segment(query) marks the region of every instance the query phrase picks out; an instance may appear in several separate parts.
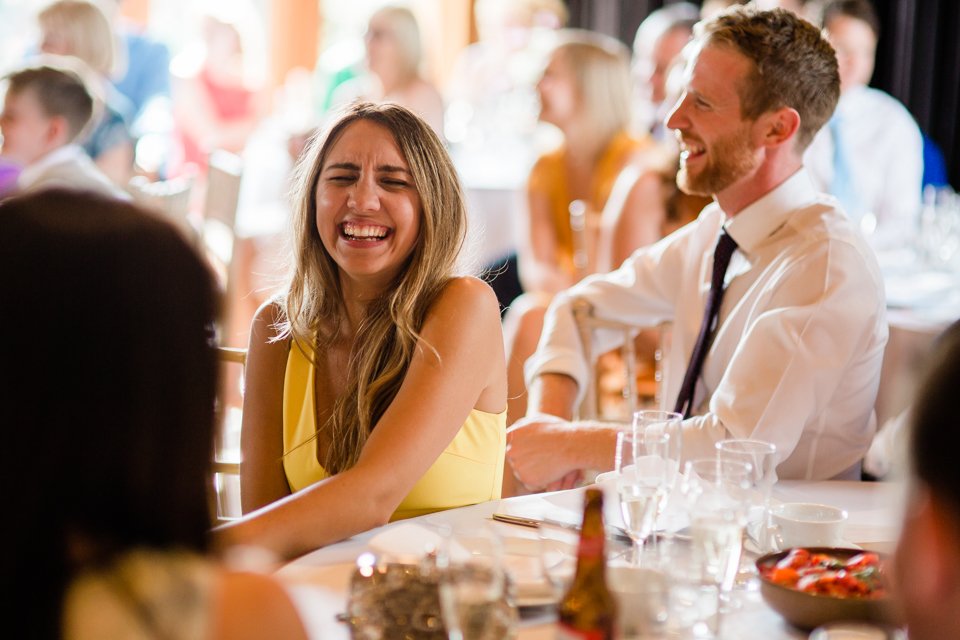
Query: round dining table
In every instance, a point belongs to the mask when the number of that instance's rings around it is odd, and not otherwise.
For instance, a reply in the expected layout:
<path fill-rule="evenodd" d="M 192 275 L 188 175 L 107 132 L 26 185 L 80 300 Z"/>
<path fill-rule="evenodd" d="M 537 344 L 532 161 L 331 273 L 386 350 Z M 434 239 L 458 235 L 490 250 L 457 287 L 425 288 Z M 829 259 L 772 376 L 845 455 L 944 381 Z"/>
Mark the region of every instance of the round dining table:
<path fill-rule="evenodd" d="M 449 510 L 389 524 L 304 555 L 279 568 L 275 575 L 291 589 L 311 636 L 333 640 L 350 638 L 349 628 L 336 617 L 346 610 L 349 586 L 358 556 L 373 549 L 370 542 L 401 526 L 418 525 L 437 531 L 441 526 L 474 527 L 489 523 L 505 538 L 537 539 L 536 529 L 492 521 L 492 514 L 499 513 L 579 524 L 584 488 L 571 490 L 515 497 Z M 844 533 L 845 542 L 881 552 L 891 550 L 898 534 L 898 516 L 904 492 L 902 484 L 892 482 L 816 481 L 782 481 L 773 486 L 772 502 L 810 502 L 835 506 L 846 510 L 849 516 Z M 757 584 L 735 591 L 734 607 L 721 618 L 720 638 L 743 640 L 789 640 L 807 638 L 807 633 L 791 626 L 762 600 Z M 555 637 L 555 614 L 552 607 L 520 608 L 517 638 L 521 640 L 545 640 Z M 607 505 L 606 513 L 616 512 L 616 505 Z"/>

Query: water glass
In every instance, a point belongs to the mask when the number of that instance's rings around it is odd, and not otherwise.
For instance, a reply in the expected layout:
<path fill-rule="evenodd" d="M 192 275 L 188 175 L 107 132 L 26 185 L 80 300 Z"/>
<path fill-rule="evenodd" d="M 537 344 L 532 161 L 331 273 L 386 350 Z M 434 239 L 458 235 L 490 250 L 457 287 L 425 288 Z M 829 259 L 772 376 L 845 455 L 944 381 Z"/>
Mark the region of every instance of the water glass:
<path fill-rule="evenodd" d="M 503 637 L 513 626 L 516 613 L 506 602 L 506 575 L 504 570 L 502 541 L 490 527 L 483 526 L 478 529 L 462 531 L 452 531 L 445 535 L 437 560 L 440 576 L 439 592 L 442 616 L 450 640 L 492 640 Z"/>
<path fill-rule="evenodd" d="M 607 566 L 607 580 L 609 588 L 617 602 L 617 611 L 615 623 L 615 637 L 624 640 L 659 638 L 665 634 L 669 608 L 668 571 L 653 567 L 640 567 L 615 561 Z"/>
<path fill-rule="evenodd" d="M 751 508 L 748 524 L 763 552 L 772 550 L 769 527 L 769 504 L 773 486 L 777 480 L 776 467 L 779 462 L 776 446 L 768 442 L 752 439 L 726 439 L 715 444 L 719 459 L 744 462 L 751 466 L 749 499 Z"/>
<path fill-rule="evenodd" d="M 751 469 L 750 464 L 738 461 L 715 458 L 688 461 L 684 477 L 686 500 L 689 509 L 694 556 L 699 559 L 705 578 L 717 584 L 723 594 L 730 591 L 738 572 L 747 513 L 746 499 L 749 491 Z"/>
<path fill-rule="evenodd" d="M 651 410 L 642 410 L 634 413 L 633 418 L 633 428 L 638 435 L 647 455 L 660 455 L 666 459 L 673 461 L 678 469 L 682 454 L 682 415 L 674 412 Z M 645 439 L 648 434 L 652 436 L 662 436 L 666 438 L 665 446 L 661 447 L 659 451 L 652 451 L 648 450 Z M 651 442 L 658 442 L 655 438 Z"/>
<path fill-rule="evenodd" d="M 580 535 L 578 531 L 572 528 L 557 525 L 542 521 L 538 526 L 539 550 L 540 565 L 544 577 L 551 586 L 554 595 L 558 600 L 568 588 L 574 576 L 576 568 Z"/>

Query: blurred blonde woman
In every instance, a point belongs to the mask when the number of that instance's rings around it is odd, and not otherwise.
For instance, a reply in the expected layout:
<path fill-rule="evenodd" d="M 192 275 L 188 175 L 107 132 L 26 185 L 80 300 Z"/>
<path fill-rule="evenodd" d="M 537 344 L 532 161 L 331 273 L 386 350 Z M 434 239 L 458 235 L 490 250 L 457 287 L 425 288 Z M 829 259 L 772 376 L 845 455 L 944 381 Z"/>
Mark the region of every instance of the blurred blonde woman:
<path fill-rule="evenodd" d="M 240 155 L 268 110 L 268 94 L 258 58 L 259 27 L 255 10 L 247 2 L 240 2 L 230 5 L 208 6 L 199 13 L 199 37 L 175 57 L 171 64 L 174 116 L 183 153 L 182 164 L 192 164 L 205 171 L 209 154 L 219 148 Z"/>
<path fill-rule="evenodd" d="M 90 68 L 92 76 L 89 89 L 95 94 L 99 106 L 81 144 L 102 172 L 117 185 L 125 187 L 133 172 L 134 144 L 129 132 L 127 119 L 131 116 L 132 106 L 126 98 L 115 89 L 109 79 L 113 73 L 115 63 L 114 36 L 108 19 L 98 6 L 85 0 L 59 0 L 49 5 L 37 15 L 41 34 L 40 50 L 45 53 L 76 57 Z"/>
<path fill-rule="evenodd" d="M 397 6 L 385 6 L 374 13 L 369 20 L 364 38 L 368 76 L 362 76 L 346 82 L 337 89 L 333 97 L 333 103 L 342 105 L 357 98 L 377 102 L 394 102 L 409 109 L 424 119 L 439 135 L 443 136 L 443 103 L 439 90 L 421 74 L 422 58 L 422 46 L 419 26 L 413 13 L 408 8 Z"/>
<path fill-rule="evenodd" d="M 523 362 L 533 353 L 541 331 L 544 313 L 553 295 L 572 285 L 588 273 L 609 270 L 624 260 L 633 249 L 660 239 L 662 215 L 638 216 L 632 221 L 629 234 L 603 234 L 602 227 L 615 228 L 620 223 L 603 212 L 619 173 L 652 147 L 649 139 L 631 136 L 631 84 L 628 49 L 617 41 L 590 33 L 569 31 L 551 55 L 537 87 L 541 103 L 540 120 L 556 126 L 564 137 L 561 146 L 539 157 L 530 174 L 527 189 L 529 216 L 528 231 L 518 251 L 520 278 L 526 295 L 515 301 L 507 319 L 509 402 L 508 423 L 525 414 L 526 398 L 523 380 Z M 571 204 L 577 201 L 583 206 L 585 218 L 585 264 L 575 265 L 575 238 L 570 221 Z M 603 247 L 599 246 L 601 237 L 609 238 Z M 600 265 L 596 256 L 606 256 Z M 617 246 L 610 245 L 612 235 Z"/>

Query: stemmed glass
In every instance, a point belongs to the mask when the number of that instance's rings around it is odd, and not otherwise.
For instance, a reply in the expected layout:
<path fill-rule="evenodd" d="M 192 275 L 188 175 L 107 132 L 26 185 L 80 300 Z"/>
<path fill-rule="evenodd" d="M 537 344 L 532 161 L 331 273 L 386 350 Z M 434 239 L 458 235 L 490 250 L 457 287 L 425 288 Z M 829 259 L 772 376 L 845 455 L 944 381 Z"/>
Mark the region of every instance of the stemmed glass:
<path fill-rule="evenodd" d="M 626 532 L 632 539 L 634 551 L 633 556 L 635 565 L 639 565 L 643 547 L 647 539 L 655 528 L 657 514 L 662 511 L 662 503 L 665 499 L 667 491 L 668 465 L 665 457 L 668 444 L 667 435 L 647 434 L 643 439 L 643 447 L 647 455 L 639 456 L 640 439 L 635 430 L 631 436 L 624 436 L 624 442 L 631 442 L 634 462 L 632 466 L 623 466 L 617 480 L 617 490 Z"/>
<path fill-rule="evenodd" d="M 633 420 L 634 432 L 638 434 L 640 449 L 645 455 L 660 458 L 665 466 L 665 477 L 666 489 L 662 498 L 659 502 L 656 522 L 659 522 L 668 505 L 670 496 L 676 484 L 676 479 L 679 475 L 682 452 L 682 423 L 683 417 L 680 413 L 654 410 L 642 410 L 634 413 Z M 666 437 L 666 442 L 661 444 L 660 437 Z M 649 439 L 650 446 L 646 445 Z"/>

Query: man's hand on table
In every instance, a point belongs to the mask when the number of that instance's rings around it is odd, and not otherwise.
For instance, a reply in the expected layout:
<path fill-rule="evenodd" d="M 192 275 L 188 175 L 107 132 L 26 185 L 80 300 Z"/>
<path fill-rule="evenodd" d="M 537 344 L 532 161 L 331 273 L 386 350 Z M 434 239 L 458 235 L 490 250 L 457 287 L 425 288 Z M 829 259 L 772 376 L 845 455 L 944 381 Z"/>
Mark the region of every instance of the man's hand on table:
<path fill-rule="evenodd" d="M 582 478 L 582 471 L 575 456 L 569 455 L 575 430 L 572 424 L 558 417 L 545 414 L 524 417 L 513 424 L 507 431 L 507 459 L 516 477 L 527 489 L 549 491 L 574 488 Z"/>

